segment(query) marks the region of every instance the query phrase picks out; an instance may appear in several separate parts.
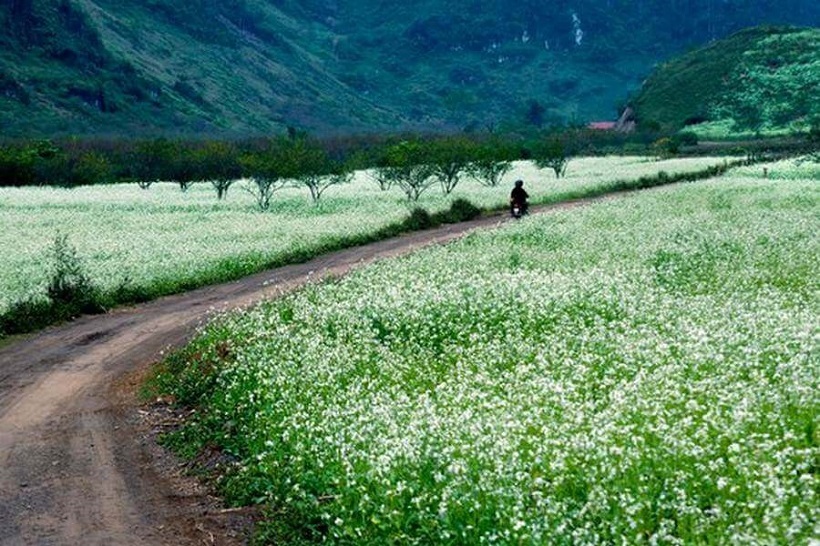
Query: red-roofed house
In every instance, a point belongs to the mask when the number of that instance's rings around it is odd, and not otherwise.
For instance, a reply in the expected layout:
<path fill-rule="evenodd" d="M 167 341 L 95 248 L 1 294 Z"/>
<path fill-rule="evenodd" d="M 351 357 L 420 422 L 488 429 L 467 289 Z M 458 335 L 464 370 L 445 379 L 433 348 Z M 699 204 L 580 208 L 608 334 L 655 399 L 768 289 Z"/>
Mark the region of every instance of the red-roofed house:
<path fill-rule="evenodd" d="M 608 122 L 592 122 L 587 125 L 588 128 L 594 130 L 614 130 L 616 126 L 616 122 L 612 122 L 606 121 Z"/>

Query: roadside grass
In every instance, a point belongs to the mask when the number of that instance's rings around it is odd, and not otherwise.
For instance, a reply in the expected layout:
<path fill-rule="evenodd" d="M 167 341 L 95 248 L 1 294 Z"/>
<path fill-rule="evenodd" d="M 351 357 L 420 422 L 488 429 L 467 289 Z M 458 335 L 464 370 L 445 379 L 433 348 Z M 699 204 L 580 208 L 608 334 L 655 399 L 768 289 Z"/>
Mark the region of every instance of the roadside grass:
<path fill-rule="evenodd" d="M 487 188 L 467 179 L 448 197 L 433 187 L 418 203 L 409 204 L 397 189 L 382 193 L 365 173 L 358 173 L 353 183 L 335 188 L 316 207 L 300 190 L 288 189 L 276 194 L 270 211 L 263 213 L 255 209 L 252 196 L 241 189 L 241 182 L 233 186 L 226 202 L 216 202 L 209 184 L 196 184 L 184 194 L 173 184 L 155 184 L 147 191 L 134 185 L 73 188 L 0 188 L 0 245 L 5 251 L 0 266 L 0 335 L 28 331 L 76 315 L 76 308 L 56 308 L 46 296 L 49 249 L 56 235 L 65 235 L 80 257 L 86 275 L 97 290 L 95 304 L 98 309 L 144 301 L 206 285 L 231 280 L 272 267 L 303 261 L 323 253 L 389 237 L 405 231 L 463 219 L 463 215 L 447 213 L 457 200 L 466 201 L 484 211 L 505 208 L 511 180 L 524 178 L 535 203 L 549 203 L 625 189 L 675 181 L 677 176 L 702 177 L 725 165 L 726 159 L 707 158 L 655 161 L 644 157 L 578 158 L 571 163 L 567 178 L 556 180 L 526 162 L 518 162 L 501 187 Z M 433 224 L 419 225 L 416 207 L 430 214 Z"/>
<path fill-rule="evenodd" d="M 775 181 L 735 176 L 639 194 L 570 211 L 558 211 L 471 235 L 455 243 L 368 266 L 340 280 L 320 283 L 241 313 L 226 314 L 205 327 L 189 346 L 173 355 L 160 367 L 153 388 L 194 411 L 192 420 L 167 442 L 192 457 L 206 449 L 221 454 L 217 480 L 229 503 L 266 505 L 271 517 L 260 525 L 258 542 L 297 544 L 798 544 L 812 540 L 820 514 L 816 465 L 820 452 L 820 364 L 818 353 L 820 188 L 814 180 Z"/>

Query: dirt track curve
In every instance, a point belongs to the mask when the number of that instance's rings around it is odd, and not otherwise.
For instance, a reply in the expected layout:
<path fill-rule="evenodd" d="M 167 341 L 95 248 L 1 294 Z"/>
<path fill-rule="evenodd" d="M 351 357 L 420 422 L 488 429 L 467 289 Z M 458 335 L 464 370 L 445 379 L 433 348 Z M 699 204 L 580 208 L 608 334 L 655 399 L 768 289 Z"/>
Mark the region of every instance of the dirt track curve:
<path fill-rule="evenodd" d="M 307 263 L 270 270 L 235 282 L 204 288 L 130 308 L 118 309 L 104 315 L 84 317 L 0 348 L 0 545 L 140 545 L 181 546 L 197 544 L 244 544 L 245 512 L 225 510 L 207 490 L 185 475 L 177 461 L 156 445 L 154 434 L 136 395 L 140 380 L 166 349 L 183 346 L 200 323 L 216 310 L 247 306 L 316 279 L 341 275 L 355 267 L 379 259 L 399 255 L 427 245 L 448 242 L 476 228 L 495 226 L 505 219 L 496 215 L 324 255 Z"/>

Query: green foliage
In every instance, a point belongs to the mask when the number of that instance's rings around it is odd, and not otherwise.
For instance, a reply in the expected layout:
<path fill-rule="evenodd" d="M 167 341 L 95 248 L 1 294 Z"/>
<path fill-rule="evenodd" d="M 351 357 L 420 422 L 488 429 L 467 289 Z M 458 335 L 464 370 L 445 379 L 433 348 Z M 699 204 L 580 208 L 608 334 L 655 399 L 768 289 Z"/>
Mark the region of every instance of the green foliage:
<path fill-rule="evenodd" d="M 52 269 L 46 292 L 47 296 L 57 304 L 72 305 L 82 308 L 94 301 L 95 290 L 89 278 L 84 272 L 83 267 L 76 250 L 68 241 L 68 235 L 58 235 L 55 239 L 52 250 L 52 254 L 50 262 Z"/>
<path fill-rule="evenodd" d="M 517 158 L 516 151 L 509 141 L 498 138 L 490 138 L 475 143 L 472 155 L 472 159 L 466 170 L 469 176 L 483 185 L 489 187 L 495 187 L 499 185 L 504 175 L 513 169 L 512 161 Z"/>
<path fill-rule="evenodd" d="M 756 130 L 790 126 L 794 123 L 820 114 L 820 107 L 816 99 L 817 89 L 820 89 L 820 31 L 806 31 L 770 36 L 763 39 L 752 49 L 744 53 L 740 61 L 729 76 L 729 90 L 716 100 L 712 117 L 716 119 L 734 119 L 739 129 Z"/>
<path fill-rule="evenodd" d="M 318 203 L 324 193 L 328 188 L 349 182 L 352 176 L 352 169 L 349 164 L 342 159 L 332 158 L 319 142 L 305 137 L 299 137 L 281 141 L 282 167 L 285 177 L 294 180 L 296 184 L 307 187 L 314 203 Z"/>
<path fill-rule="evenodd" d="M 557 136 L 552 136 L 537 142 L 532 148 L 533 160 L 537 167 L 543 169 L 549 168 L 553 170 L 556 178 L 560 178 L 566 174 L 567 168 L 572 156 L 569 144 L 563 139 Z"/>
<path fill-rule="evenodd" d="M 463 198 L 458 198 L 453 201 L 446 215 L 445 223 L 457 223 L 474 219 L 480 216 L 482 212 L 480 208 L 476 206 L 468 200 Z"/>
<path fill-rule="evenodd" d="M 663 137 L 654 142 L 651 147 L 651 151 L 656 158 L 661 159 L 667 159 L 673 157 L 679 153 L 679 145 L 678 141 L 670 137 Z"/>
<path fill-rule="evenodd" d="M 671 137 L 679 146 L 696 146 L 698 143 L 698 138 L 697 134 L 691 131 L 683 131 L 676 134 Z"/>
<path fill-rule="evenodd" d="M 421 195 L 435 183 L 434 175 L 436 170 L 430 162 L 429 144 L 421 139 L 414 139 L 400 142 L 389 147 L 386 152 L 386 165 L 383 172 L 399 186 L 410 201 L 418 201 Z"/>
<path fill-rule="evenodd" d="M 141 188 L 146 189 L 155 182 L 163 180 L 172 180 L 179 177 L 172 165 L 179 156 L 179 147 L 173 142 L 164 138 L 138 142 L 130 159 L 131 168 L 129 174 L 136 179 Z"/>
<path fill-rule="evenodd" d="M 58 234 L 55 238 L 46 261 L 49 271 L 49 275 L 44 295 L 33 295 L 16 302 L 5 312 L 0 315 L 0 335 L 6 335 L 29 332 L 59 321 L 70 319 L 82 314 L 104 312 L 101 302 L 101 294 L 87 274 L 77 251 L 70 243 L 66 234 Z"/>
<path fill-rule="evenodd" d="M 438 180 L 445 195 L 449 195 L 456 187 L 462 175 L 468 171 L 471 162 L 476 156 L 476 147 L 473 141 L 463 136 L 455 136 L 436 139 L 428 144 L 428 160 L 432 168 L 432 175 Z"/>
<path fill-rule="evenodd" d="M 411 211 L 407 219 L 403 223 L 403 227 L 408 231 L 417 231 L 431 228 L 435 226 L 434 220 L 428 211 L 420 207 L 414 207 Z"/>
<path fill-rule="evenodd" d="M 762 131 L 766 133 L 808 128 L 808 120 L 820 114 L 820 103 L 815 99 L 820 83 L 820 29 L 806 29 L 762 27 L 744 31 L 662 65 L 648 80 L 634 102 L 640 124 L 659 123 L 662 128 L 675 130 L 687 125 L 695 127 L 706 122 L 726 126 L 727 137 L 734 133 Z"/>
<path fill-rule="evenodd" d="M 536 127 L 536 128 L 540 128 L 544 125 L 545 121 L 546 107 L 536 100 L 531 100 L 528 105 L 525 117 L 527 123 Z"/>
<path fill-rule="evenodd" d="M 231 143 L 222 141 L 212 141 L 207 143 L 195 152 L 193 156 L 193 179 L 204 180 L 209 180 L 216 191 L 218 200 L 225 199 L 228 191 L 235 181 L 242 176 L 242 169 L 240 161 L 238 148 Z"/>
<path fill-rule="evenodd" d="M 495 2 L 477 7 L 471 0 L 426 0 L 408 7 L 367 0 L 265 2 L 254 0 L 122 2 L 118 0 L 96 0 L 92 9 L 78 0 L 17 0 L 0 4 L 0 46 L 0 122 L 5 136 L 129 135 L 150 136 L 202 135 L 239 137 L 277 133 L 289 125 L 309 128 L 314 133 L 427 128 L 449 130 L 467 125 L 533 127 L 582 119 L 608 119 L 615 115 L 611 105 L 623 100 L 623 94 L 647 68 L 673 54 L 765 20 L 817 25 L 818 13 L 811 0 L 753 6 L 748 2 L 720 4 L 714 0 L 652 4 L 579 0 L 573 4 Z M 579 16 L 584 35 L 583 43 L 577 42 L 572 14 Z M 407 94 L 394 91 L 409 86 Z"/>

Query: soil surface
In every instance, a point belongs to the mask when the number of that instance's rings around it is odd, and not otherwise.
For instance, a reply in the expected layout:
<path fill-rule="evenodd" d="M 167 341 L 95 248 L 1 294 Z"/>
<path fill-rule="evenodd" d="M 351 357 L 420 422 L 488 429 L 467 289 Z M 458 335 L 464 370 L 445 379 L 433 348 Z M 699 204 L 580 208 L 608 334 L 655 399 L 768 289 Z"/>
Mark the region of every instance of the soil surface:
<path fill-rule="evenodd" d="M 266 271 L 235 282 L 213 286 L 96 316 L 88 316 L 0 346 L 0 545 L 159 545 L 178 546 L 210 544 L 230 545 L 246 543 L 254 515 L 252 510 L 226 510 L 208 488 L 186 474 L 184 464 L 156 444 L 156 436 L 162 425 L 154 408 L 139 400 L 137 393 L 143 379 L 168 350 L 181 347 L 211 314 L 225 309 L 246 307 L 266 298 L 271 298 L 313 280 L 340 275 L 371 261 L 403 254 L 426 245 L 446 243 L 474 229 L 495 226 L 508 220 L 501 214 L 421 232 L 325 255 L 306 263 Z M 532 212 L 549 210 L 557 207 L 542 207 Z"/>

